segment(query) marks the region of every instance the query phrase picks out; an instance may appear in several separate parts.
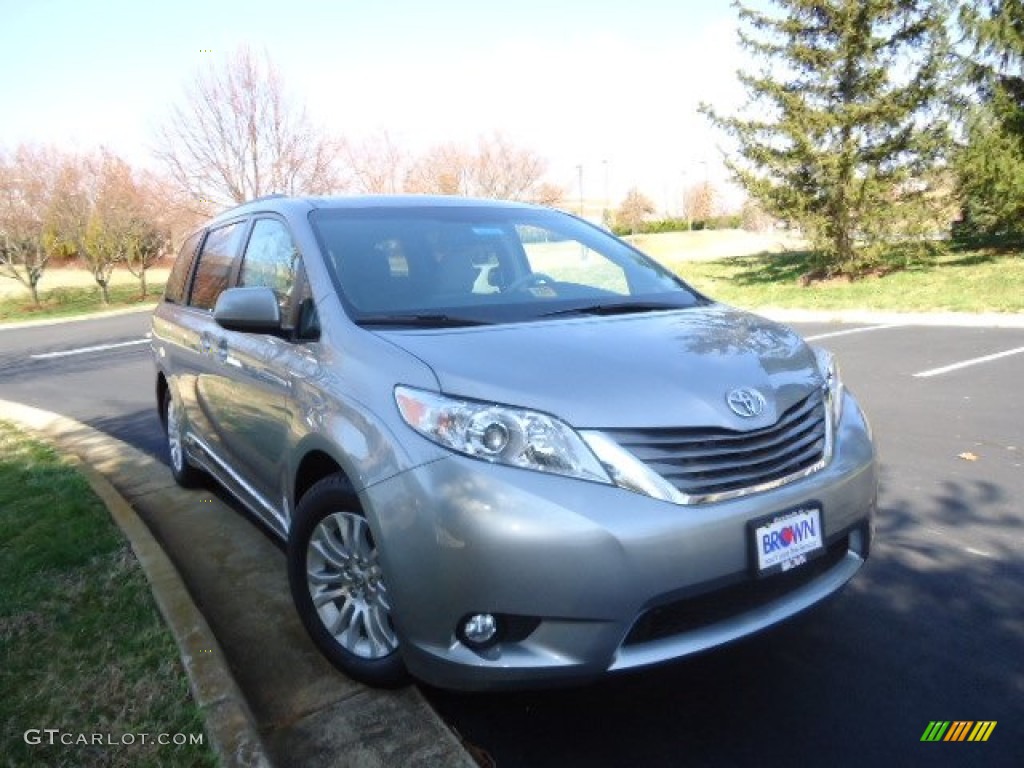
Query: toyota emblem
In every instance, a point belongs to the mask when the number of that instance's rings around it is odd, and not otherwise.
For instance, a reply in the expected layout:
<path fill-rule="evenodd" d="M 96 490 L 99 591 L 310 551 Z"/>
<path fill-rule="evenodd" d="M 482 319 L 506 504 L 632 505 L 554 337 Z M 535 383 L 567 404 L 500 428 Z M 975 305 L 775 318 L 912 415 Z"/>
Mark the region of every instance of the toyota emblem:
<path fill-rule="evenodd" d="M 726 400 L 731 410 L 739 416 L 745 418 L 752 418 L 760 415 L 764 410 L 766 403 L 765 397 L 757 389 L 746 387 L 729 391 L 726 396 Z"/>

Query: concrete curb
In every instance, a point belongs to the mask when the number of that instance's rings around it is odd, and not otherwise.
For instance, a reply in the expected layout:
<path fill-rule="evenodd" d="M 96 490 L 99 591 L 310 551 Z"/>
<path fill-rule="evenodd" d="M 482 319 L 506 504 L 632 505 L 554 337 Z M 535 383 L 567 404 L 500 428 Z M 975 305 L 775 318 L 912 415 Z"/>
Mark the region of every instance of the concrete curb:
<path fill-rule="evenodd" d="M 120 443 L 95 429 L 68 418 L 17 403 L 0 400 L 2 415 L 50 443 L 72 461 L 107 507 L 112 517 L 127 538 L 149 582 L 158 607 L 177 644 L 193 697 L 203 714 L 207 735 L 221 765 L 227 767 L 272 768 L 266 753 L 249 707 L 230 672 L 222 651 L 212 631 L 192 599 L 175 567 L 133 508 L 103 474 L 103 467 L 116 461 Z"/>
<path fill-rule="evenodd" d="M 1024 328 L 1024 313 L 979 313 L 935 312 L 889 312 L 862 310 L 811 310 L 762 307 L 748 308 L 750 312 L 784 323 L 797 323 L 801 322 L 888 325 L 968 327 L 1009 328 Z"/>
<path fill-rule="evenodd" d="M 0 332 L 7 330 L 14 330 L 55 325 L 86 320 L 99 319 L 143 312 L 152 312 L 158 303 L 155 299 L 154 302 L 142 306 L 122 309 L 106 310 L 86 314 L 34 320 L 19 321 L 8 323 L 0 322 Z"/>

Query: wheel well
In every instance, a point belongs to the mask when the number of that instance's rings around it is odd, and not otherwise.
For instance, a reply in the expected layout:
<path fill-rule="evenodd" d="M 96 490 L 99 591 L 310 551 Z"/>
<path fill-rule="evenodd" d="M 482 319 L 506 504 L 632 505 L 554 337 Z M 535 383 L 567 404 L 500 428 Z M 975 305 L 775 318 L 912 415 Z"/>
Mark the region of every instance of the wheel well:
<path fill-rule="evenodd" d="M 330 475 L 338 474 L 343 477 L 351 488 L 351 484 L 338 463 L 326 453 L 318 450 L 314 450 L 307 454 L 302 460 L 296 473 L 294 488 L 294 506 L 297 506 L 303 495 L 317 482 Z"/>

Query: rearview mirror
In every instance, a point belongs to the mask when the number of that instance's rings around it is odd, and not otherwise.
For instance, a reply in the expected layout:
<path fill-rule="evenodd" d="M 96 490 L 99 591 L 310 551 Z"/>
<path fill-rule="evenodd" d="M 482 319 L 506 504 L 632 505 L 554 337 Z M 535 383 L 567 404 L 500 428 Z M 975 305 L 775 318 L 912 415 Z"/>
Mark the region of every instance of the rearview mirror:
<path fill-rule="evenodd" d="M 255 333 L 278 334 L 281 330 L 281 318 L 280 309 L 276 295 L 270 288 L 261 286 L 231 288 L 222 292 L 216 302 L 213 313 L 214 321 L 227 330 Z"/>

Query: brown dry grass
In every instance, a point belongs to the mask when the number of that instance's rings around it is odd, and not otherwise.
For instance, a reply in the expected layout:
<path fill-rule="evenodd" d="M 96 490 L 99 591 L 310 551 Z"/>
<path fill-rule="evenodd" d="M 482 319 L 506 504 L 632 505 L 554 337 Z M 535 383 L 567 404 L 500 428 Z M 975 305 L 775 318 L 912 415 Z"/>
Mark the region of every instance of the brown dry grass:
<path fill-rule="evenodd" d="M 40 291 L 44 293 L 55 288 L 90 288 L 96 285 L 91 273 L 81 268 L 60 267 L 47 269 L 39 284 Z M 3 277 L 0 281 L 0 300 L 23 298 L 30 302 L 30 293 L 18 280 Z M 147 272 L 147 282 L 153 284 L 165 282 L 171 268 L 162 266 L 150 268 Z M 133 285 L 138 283 L 137 279 L 125 270 L 116 270 L 112 275 L 112 285 Z"/>

